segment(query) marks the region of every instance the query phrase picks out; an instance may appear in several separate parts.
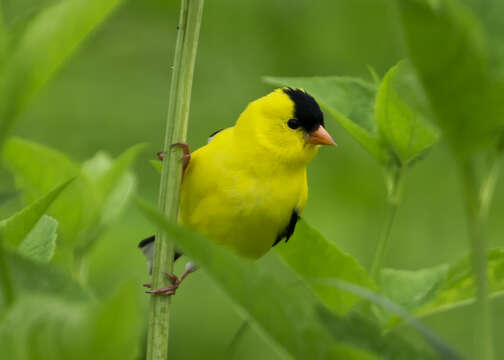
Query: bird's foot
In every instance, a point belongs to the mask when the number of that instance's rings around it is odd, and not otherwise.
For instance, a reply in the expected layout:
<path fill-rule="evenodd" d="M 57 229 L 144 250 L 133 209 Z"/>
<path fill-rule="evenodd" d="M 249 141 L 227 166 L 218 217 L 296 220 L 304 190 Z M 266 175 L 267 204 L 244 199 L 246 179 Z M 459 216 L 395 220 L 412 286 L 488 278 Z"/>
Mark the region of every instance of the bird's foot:
<path fill-rule="evenodd" d="M 172 144 L 171 147 L 181 147 L 183 151 L 183 155 L 181 159 L 183 162 L 183 170 L 185 171 L 189 163 L 191 158 L 189 145 L 185 142 L 179 142 Z"/>
<path fill-rule="evenodd" d="M 165 287 L 160 288 L 147 291 L 145 292 L 151 294 L 155 294 L 169 296 L 175 295 L 176 291 L 182 282 L 190 273 L 194 271 L 194 269 L 186 269 L 179 278 L 175 274 L 165 273 L 163 274 L 170 280 L 172 285 Z M 143 285 L 149 288 L 152 286 L 151 283 L 148 283 Z"/>
<path fill-rule="evenodd" d="M 183 155 L 181 159 L 183 162 L 183 170 L 185 170 L 189 163 L 191 158 L 189 146 L 187 143 L 183 142 L 178 142 L 173 144 L 172 143 L 171 147 L 181 147 L 183 151 Z M 159 160 L 163 161 L 166 153 L 165 151 L 161 151 L 156 154 Z"/>

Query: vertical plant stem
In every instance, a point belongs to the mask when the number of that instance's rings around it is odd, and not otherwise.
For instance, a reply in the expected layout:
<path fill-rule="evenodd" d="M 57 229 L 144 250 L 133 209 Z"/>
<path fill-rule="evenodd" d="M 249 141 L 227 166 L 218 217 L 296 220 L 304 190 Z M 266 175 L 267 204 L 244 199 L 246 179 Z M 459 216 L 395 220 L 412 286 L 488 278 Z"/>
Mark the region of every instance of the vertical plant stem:
<path fill-rule="evenodd" d="M 204 0 L 182 0 L 180 14 L 171 83 L 164 146 L 165 152 L 160 184 L 159 207 L 169 220 L 176 221 L 178 210 L 180 191 L 182 164 L 181 160 L 182 152 L 178 147 L 170 148 L 173 143 L 185 141 L 187 130 L 193 75 L 203 8 Z M 170 310 L 170 297 L 166 296 L 153 295 L 151 300 L 147 344 L 147 360 L 166 360 L 168 356 L 168 350 Z M 156 236 L 153 269 L 153 288 L 168 286 L 169 282 L 164 273 L 171 273 L 173 268 L 173 244 L 164 232 L 160 231 Z"/>
<path fill-rule="evenodd" d="M 460 164 L 461 168 L 466 212 L 468 221 L 469 233 L 472 251 L 473 269 L 475 275 L 477 287 L 477 305 L 479 309 L 477 320 L 478 321 L 476 334 L 478 343 L 478 347 L 481 351 L 481 359 L 486 360 L 491 360 L 494 358 L 493 349 L 493 332 L 492 327 L 490 302 L 488 296 L 487 268 L 486 249 L 486 234 L 487 210 L 483 208 L 481 193 L 478 184 L 474 168 L 470 160 L 463 160 Z"/>
<path fill-rule="evenodd" d="M 387 200 L 388 206 L 386 218 L 384 227 L 382 231 L 381 237 L 377 246 L 373 259 L 370 272 L 371 276 L 374 280 L 377 280 L 389 247 L 391 231 L 400 202 L 400 191 L 403 174 L 402 168 L 399 167 L 391 169 L 391 174 L 388 174 L 388 196 Z"/>

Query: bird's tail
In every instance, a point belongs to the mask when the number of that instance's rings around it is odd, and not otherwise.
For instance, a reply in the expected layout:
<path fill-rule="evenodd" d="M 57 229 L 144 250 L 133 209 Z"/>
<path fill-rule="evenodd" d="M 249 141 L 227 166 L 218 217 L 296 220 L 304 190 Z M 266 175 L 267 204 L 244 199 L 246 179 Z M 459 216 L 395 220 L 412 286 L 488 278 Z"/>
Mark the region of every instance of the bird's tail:
<path fill-rule="evenodd" d="M 152 274 L 152 267 L 154 255 L 154 252 L 155 236 L 153 235 L 147 238 L 146 238 L 139 242 L 138 246 L 145 256 L 147 258 L 149 273 Z M 183 255 L 182 254 L 182 253 L 176 250 L 174 253 L 174 262 Z"/>

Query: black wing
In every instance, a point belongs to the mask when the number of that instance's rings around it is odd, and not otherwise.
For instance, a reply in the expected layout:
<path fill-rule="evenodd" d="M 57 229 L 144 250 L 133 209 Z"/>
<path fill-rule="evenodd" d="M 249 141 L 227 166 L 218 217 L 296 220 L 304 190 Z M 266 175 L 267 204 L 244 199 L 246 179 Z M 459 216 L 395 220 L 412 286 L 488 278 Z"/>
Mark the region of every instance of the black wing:
<path fill-rule="evenodd" d="M 293 235 L 295 228 L 297 222 L 300 218 L 298 213 L 297 210 L 294 210 L 291 215 L 291 217 L 287 226 L 277 237 L 275 241 L 272 246 L 274 246 L 278 244 L 284 237 L 286 243 L 292 235 Z"/>
<path fill-rule="evenodd" d="M 225 129 L 220 129 L 216 131 L 211 134 L 208 139 L 208 143 L 210 143 L 216 134 L 217 134 L 223 130 Z"/>

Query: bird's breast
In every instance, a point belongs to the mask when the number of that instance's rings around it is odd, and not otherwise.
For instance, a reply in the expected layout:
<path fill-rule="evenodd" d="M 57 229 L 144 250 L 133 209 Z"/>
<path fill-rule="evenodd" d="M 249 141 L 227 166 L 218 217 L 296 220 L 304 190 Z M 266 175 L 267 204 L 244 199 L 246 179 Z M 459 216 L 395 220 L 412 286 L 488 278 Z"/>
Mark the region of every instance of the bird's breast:
<path fill-rule="evenodd" d="M 202 152 L 193 157 L 187 170 L 182 188 L 180 219 L 183 224 L 195 229 L 216 242 L 228 245 L 242 255 L 250 257 L 259 257 L 269 250 L 279 234 L 287 225 L 293 210 L 296 208 L 305 185 L 303 168 L 298 172 L 282 172 L 275 166 L 266 166 L 262 172 L 256 163 L 253 167 L 238 163 L 233 159 L 217 159 Z"/>

